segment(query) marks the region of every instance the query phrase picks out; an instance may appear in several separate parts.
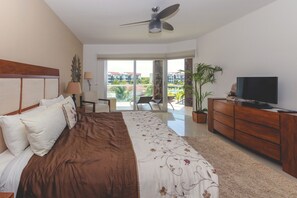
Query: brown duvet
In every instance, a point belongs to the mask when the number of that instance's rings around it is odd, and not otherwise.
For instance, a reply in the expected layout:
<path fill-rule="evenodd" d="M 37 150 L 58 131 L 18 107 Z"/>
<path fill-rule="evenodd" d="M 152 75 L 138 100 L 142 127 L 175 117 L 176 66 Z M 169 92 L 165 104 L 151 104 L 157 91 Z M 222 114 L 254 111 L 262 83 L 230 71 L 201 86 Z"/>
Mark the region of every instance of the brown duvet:
<path fill-rule="evenodd" d="M 72 130 L 65 129 L 49 153 L 43 157 L 33 155 L 28 164 L 22 172 L 20 184 L 18 190 L 17 197 L 64 198 L 90 198 L 125 197 L 130 198 L 139 197 L 137 169 L 136 160 L 131 141 L 121 113 L 100 113 L 96 114 L 89 114 L 83 116 Z"/>

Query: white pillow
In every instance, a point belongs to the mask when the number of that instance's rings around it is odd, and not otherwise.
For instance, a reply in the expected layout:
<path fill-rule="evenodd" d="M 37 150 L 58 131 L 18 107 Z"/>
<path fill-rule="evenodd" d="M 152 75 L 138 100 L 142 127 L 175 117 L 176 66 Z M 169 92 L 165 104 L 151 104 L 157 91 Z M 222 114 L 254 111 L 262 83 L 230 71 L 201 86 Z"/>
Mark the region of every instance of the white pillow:
<path fill-rule="evenodd" d="M 51 106 L 44 111 L 43 111 L 41 115 L 23 118 L 21 119 L 26 126 L 28 132 L 27 137 L 29 141 L 31 149 L 35 154 L 39 156 L 43 156 L 48 153 L 66 126 L 66 123 L 61 104 L 57 104 Z"/>
<path fill-rule="evenodd" d="M 39 104 L 40 106 L 44 106 L 48 107 L 64 100 L 64 99 L 63 95 L 60 95 L 59 97 L 51 99 L 41 99 Z"/>
<path fill-rule="evenodd" d="M 38 107 L 31 110 L 27 112 L 25 112 L 21 114 L 10 116 L 0 116 L 0 125 L 2 129 L 2 132 L 5 143 L 7 147 L 12 154 L 16 156 L 22 152 L 29 144 L 26 134 L 27 134 L 27 131 L 24 124 L 22 123 L 20 119 L 29 116 L 37 115 L 41 112 L 45 110 L 47 108 L 44 106 L 40 107 Z"/>
<path fill-rule="evenodd" d="M 68 102 L 68 103 L 62 105 L 65 118 L 67 124 L 69 128 L 69 129 L 73 128 L 77 121 L 77 114 L 75 108 L 72 104 Z"/>

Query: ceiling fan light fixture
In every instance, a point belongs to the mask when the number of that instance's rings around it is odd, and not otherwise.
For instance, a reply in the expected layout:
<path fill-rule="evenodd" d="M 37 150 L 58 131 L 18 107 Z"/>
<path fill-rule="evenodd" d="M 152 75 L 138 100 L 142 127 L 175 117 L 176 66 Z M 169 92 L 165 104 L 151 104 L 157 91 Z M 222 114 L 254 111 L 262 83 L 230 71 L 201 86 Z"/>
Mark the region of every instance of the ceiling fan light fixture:
<path fill-rule="evenodd" d="M 149 33 L 159 33 L 163 30 L 162 29 L 170 31 L 173 31 L 174 29 L 172 25 L 165 21 L 160 21 L 163 19 L 171 17 L 171 15 L 175 13 L 179 8 L 180 4 L 175 4 L 173 5 L 168 7 L 164 9 L 160 12 L 157 11 L 159 11 L 159 7 L 157 6 L 152 8 L 153 13 L 151 15 L 151 19 L 149 20 L 135 22 L 123 24 L 119 26 L 123 26 L 134 25 L 138 24 L 149 23 L 148 26 Z"/>
<path fill-rule="evenodd" d="M 159 20 L 154 20 L 156 21 L 151 21 L 149 24 L 149 33 L 158 33 L 162 31 L 161 26 L 162 28 L 161 23 L 161 21 Z"/>

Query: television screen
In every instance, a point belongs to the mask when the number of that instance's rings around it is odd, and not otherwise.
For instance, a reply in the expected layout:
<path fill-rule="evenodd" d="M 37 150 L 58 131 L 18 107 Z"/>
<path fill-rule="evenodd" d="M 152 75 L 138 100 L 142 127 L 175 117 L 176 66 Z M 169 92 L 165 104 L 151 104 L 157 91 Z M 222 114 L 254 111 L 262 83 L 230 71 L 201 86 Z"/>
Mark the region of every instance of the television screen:
<path fill-rule="evenodd" d="M 237 87 L 236 94 L 238 98 L 253 100 L 257 101 L 270 103 L 277 104 L 278 100 L 278 78 L 276 77 L 237 77 Z"/>

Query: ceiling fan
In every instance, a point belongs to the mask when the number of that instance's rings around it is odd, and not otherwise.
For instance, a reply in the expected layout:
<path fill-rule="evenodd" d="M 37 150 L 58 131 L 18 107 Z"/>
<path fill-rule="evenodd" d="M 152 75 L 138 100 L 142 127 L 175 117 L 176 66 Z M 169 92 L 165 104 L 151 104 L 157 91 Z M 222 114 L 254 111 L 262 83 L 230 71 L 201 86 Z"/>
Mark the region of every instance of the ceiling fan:
<path fill-rule="evenodd" d="M 172 25 L 167 22 L 163 21 L 160 20 L 168 17 L 178 10 L 180 4 L 175 4 L 173 5 L 168 7 L 158 13 L 159 9 L 159 7 L 153 7 L 152 10 L 153 12 L 151 16 L 151 19 L 149 20 L 142 21 L 130 23 L 119 25 L 122 26 L 132 25 L 136 24 L 149 23 L 149 33 L 157 33 L 162 31 L 162 28 L 166 30 L 173 31 L 174 29 Z"/>

